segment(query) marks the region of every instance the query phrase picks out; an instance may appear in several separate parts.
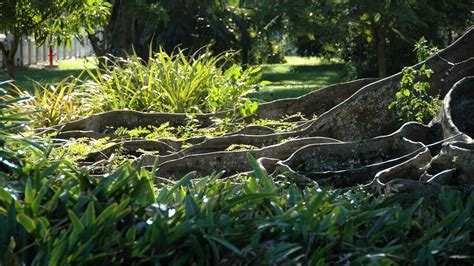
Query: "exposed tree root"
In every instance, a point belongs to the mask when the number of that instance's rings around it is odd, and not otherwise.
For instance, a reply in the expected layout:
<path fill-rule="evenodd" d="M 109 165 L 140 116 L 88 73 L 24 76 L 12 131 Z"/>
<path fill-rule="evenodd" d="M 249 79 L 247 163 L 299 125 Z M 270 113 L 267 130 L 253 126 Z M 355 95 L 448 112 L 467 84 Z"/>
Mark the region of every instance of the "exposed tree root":
<path fill-rule="evenodd" d="M 160 154 L 167 154 L 171 152 L 175 151 L 172 147 L 167 144 L 163 142 L 158 141 L 142 140 L 135 140 L 133 141 L 127 141 L 119 143 L 97 152 L 89 153 L 84 161 L 92 162 L 107 159 L 113 154 L 118 152 L 122 153 L 127 154 L 138 156 L 142 154 L 141 150 L 146 151 L 151 151 L 156 152 Z"/>
<path fill-rule="evenodd" d="M 249 126 L 239 131 L 223 136 L 211 138 L 201 137 L 179 141 L 164 139 L 158 141 L 126 142 L 116 145 L 98 153 L 90 154 L 88 160 L 97 161 L 107 158 L 119 148 L 125 149 L 129 153 L 139 155 L 138 149 L 159 151 L 159 156 L 144 155 L 140 158 L 146 167 L 158 163 L 157 176 L 165 178 L 179 178 L 191 171 L 197 171 L 197 177 L 223 171 L 225 176 L 251 171 L 246 155 L 251 152 L 261 167 L 274 176 L 284 174 L 292 178 L 301 185 L 317 183 L 322 186 L 341 188 L 365 184 L 392 192 L 400 191 L 418 193 L 439 193 L 441 185 L 474 185 L 474 159 L 473 137 L 474 133 L 474 78 L 470 77 L 474 75 L 474 28 L 470 28 L 464 36 L 438 54 L 413 67 L 418 68 L 424 64 L 435 72 L 430 79 L 431 93 L 446 96 L 439 114 L 428 126 L 412 122 L 398 129 L 394 111 L 387 109 L 399 88 L 402 73 L 380 80 L 365 79 L 333 85 L 298 98 L 281 100 L 262 104 L 252 118 L 280 119 L 285 116 L 299 114 L 311 119 L 290 132 L 276 133 L 273 129 L 262 126 Z M 171 126 L 187 125 L 189 118 L 183 114 L 172 114 L 144 113 L 128 111 L 112 111 L 56 127 L 62 137 L 98 136 L 109 127 L 135 128 L 139 126 L 158 126 L 169 122 Z M 231 113 L 201 114 L 195 116 L 202 127 L 213 126 L 213 118 L 221 118 Z M 226 151 L 229 146 L 238 144 L 258 147 L 253 150 Z"/>
<path fill-rule="evenodd" d="M 277 100 L 259 105 L 255 117 L 276 120 L 280 119 L 283 117 L 299 113 L 310 119 L 314 115 L 319 116 L 338 104 L 342 102 L 363 87 L 378 80 L 374 78 L 370 79 L 361 79 L 353 81 L 331 85 L 321 89 L 296 98 L 285 99 Z"/>
<path fill-rule="evenodd" d="M 396 118 L 394 112 L 388 109 L 388 105 L 394 100 L 394 95 L 399 89 L 399 83 L 401 78 L 401 74 L 397 74 L 387 78 L 368 85 L 357 92 L 345 101 L 322 115 L 312 122 L 303 130 L 302 135 L 307 136 L 322 136 L 331 137 L 345 141 L 365 139 L 393 132 L 396 128 Z M 436 74 L 432 78 L 431 87 L 442 95 L 447 94 L 447 89 L 465 76 L 464 72 L 469 72 L 472 76 L 474 73 L 474 58 L 454 66 L 454 68 L 446 78 L 444 72 L 451 68 L 451 65 L 435 56 L 427 60 L 426 64 L 433 69 Z M 456 43 L 446 49 L 455 48 L 465 48 L 463 47 L 456 47 Z M 472 56 L 474 56 L 474 47 L 470 45 L 472 49 Z M 471 40 L 474 44 L 474 31 Z M 417 67 L 422 66 L 418 63 Z"/>
<path fill-rule="evenodd" d="M 115 111 L 111 111 L 93 115 L 83 119 L 53 127 L 54 129 L 65 132 L 66 131 L 80 130 L 87 131 L 103 132 L 108 128 L 114 128 L 123 127 L 129 129 L 137 128 L 138 126 L 149 125 L 158 127 L 163 124 L 168 123 L 172 126 L 184 126 L 190 123 L 189 118 L 186 114 L 160 113 L 147 113 L 135 111 L 123 110 L 119 110 Z M 192 119 L 199 121 L 199 124 L 204 127 L 209 126 L 213 124 L 212 118 L 217 117 L 225 117 L 225 113 L 217 113 L 213 114 L 196 114 Z"/>
<path fill-rule="evenodd" d="M 225 171 L 225 176 L 242 172 L 246 172 L 251 170 L 250 166 L 247 161 L 247 153 L 251 153 L 255 158 L 266 157 L 282 160 L 287 158 L 298 149 L 309 144 L 320 143 L 334 143 L 339 141 L 328 138 L 315 137 L 313 138 L 294 139 L 282 143 L 254 150 L 226 151 L 189 155 L 181 158 L 164 162 L 159 164 L 157 172 L 157 176 L 168 177 L 172 176 L 176 178 L 180 177 L 191 171 L 196 171 L 199 176 L 207 175 L 221 171 Z M 152 165 L 156 159 L 160 162 L 161 158 L 152 156 L 144 156 L 144 165 Z"/>
<path fill-rule="evenodd" d="M 358 184 L 364 184 L 373 180 L 376 175 L 383 176 L 384 180 L 391 172 L 402 173 L 417 172 L 418 177 L 424 172 L 418 167 L 426 165 L 430 162 L 431 158 L 428 148 L 421 143 L 417 143 L 404 139 L 398 132 L 390 136 L 354 142 L 346 142 L 342 143 L 309 145 L 298 150 L 288 159 L 279 163 L 285 166 L 285 170 L 289 169 L 293 172 L 314 180 L 323 186 L 331 186 L 337 188 L 352 186 Z M 383 174 L 378 172 L 382 171 L 387 171 Z"/>
<path fill-rule="evenodd" d="M 443 129 L 442 133 L 444 138 L 451 137 L 457 135 L 456 140 L 467 142 L 473 142 L 474 134 L 474 76 L 470 76 L 462 79 L 453 86 L 452 90 L 448 93 L 443 101 L 443 104 L 437 116 L 430 124 L 430 126 L 438 125 Z"/>
<path fill-rule="evenodd" d="M 58 134 L 54 136 L 54 138 L 63 139 L 69 139 L 76 138 L 74 139 L 83 138 L 98 139 L 108 137 L 111 135 L 93 131 L 91 131 L 75 130 L 73 131 L 58 132 Z"/>
<path fill-rule="evenodd" d="M 440 193 L 443 186 L 439 184 L 432 182 L 426 182 L 414 180 L 401 179 L 397 179 L 389 182 L 381 187 L 384 195 L 395 195 L 400 193 L 404 193 L 414 198 L 420 198 L 422 197 L 430 199 L 434 199 L 438 198 Z M 452 188 L 457 190 L 461 193 L 463 197 L 469 197 L 474 191 L 474 186 L 469 185 L 467 186 L 449 186 Z"/>

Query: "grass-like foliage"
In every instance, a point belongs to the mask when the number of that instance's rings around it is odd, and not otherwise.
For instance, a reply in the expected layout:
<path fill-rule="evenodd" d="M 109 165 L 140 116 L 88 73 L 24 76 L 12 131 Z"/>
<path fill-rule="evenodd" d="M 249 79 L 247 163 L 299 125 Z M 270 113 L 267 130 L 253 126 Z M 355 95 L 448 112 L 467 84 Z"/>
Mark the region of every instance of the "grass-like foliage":
<path fill-rule="evenodd" d="M 91 81 L 86 82 L 83 87 L 89 94 L 91 98 L 90 102 L 101 103 L 93 106 L 96 112 L 123 109 L 143 111 L 178 112 L 182 113 L 211 112 L 234 108 L 241 103 L 246 92 L 258 85 L 261 74 L 259 67 L 248 67 L 245 71 L 241 66 L 229 63 L 233 53 L 224 53 L 214 57 L 204 49 L 187 56 L 183 50 L 178 49 L 175 53 L 171 54 L 161 51 L 150 54 L 146 62 L 134 54 L 126 58 L 107 57 L 107 62 L 101 70 L 88 70 Z"/>
<path fill-rule="evenodd" d="M 48 127 L 67 122 L 95 113 L 113 110 L 126 110 L 180 113 L 198 113 L 231 110 L 239 116 L 248 116 L 257 110 L 258 104 L 246 97 L 247 92 L 264 83 L 260 81 L 261 75 L 260 68 L 250 66 L 245 69 L 239 65 L 230 63 L 234 54 L 229 52 L 214 56 L 203 50 L 187 56 L 183 51 L 178 49 L 175 54 L 168 54 L 163 51 L 152 53 L 146 61 L 134 54 L 126 58 L 107 57 L 102 68 L 86 69 L 86 73 L 76 78 L 68 77 L 57 83 L 36 83 L 33 95 L 20 89 L 15 90 L 17 94 L 34 99 L 23 106 L 34 113 L 32 117 L 36 126 Z"/>
<path fill-rule="evenodd" d="M 298 188 L 283 176 L 269 177 L 258 165 L 252 156 L 247 157 L 254 171 L 251 175 L 231 180 L 219 179 L 219 174 L 195 180 L 192 172 L 178 181 L 161 180 L 156 183 L 154 169 L 148 170 L 140 166 L 127 163 L 105 176 L 98 178 L 78 169 L 66 160 L 50 160 L 51 145 L 14 135 L 14 125 L 21 126 L 25 119 L 11 105 L 23 100 L 14 98 L 0 104 L 0 121 L 2 125 L 0 148 L 2 158 L 0 165 L 0 265 L 14 265 L 141 264 L 201 264 L 290 264 L 301 263 L 313 265 L 334 264 L 389 264 L 394 263 L 443 264 L 467 261 L 473 258 L 472 236 L 474 225 L 472 214 L 474 195 L 464 199 L 454 191 L 445 190 L 434 200 L 415 199 L 403 194 L 388 198 L 368 194 L 360 189 L 330 191 L 316 187 Z"/>
<path fill-rule="evenodd" d="M 15 95 L 29 100 L 24 102 L 20 105 L 15 105 L 15 107 L 29 113 L 31 118 L 34 122 L 34 126 L 39 127 L 47 127 L 71 121 L 79 118 L 90 113 L 88 108 L 91 104 L 84 101 L 83 93 L 78 89 L 82 83 L 79 78 L 70 76 L 65 78 L 57 83 L 42 83 L 34 82 L 33 94 L 20 88 L 15 84 L 10 84 L 9 91 L 11 95 Z"/>

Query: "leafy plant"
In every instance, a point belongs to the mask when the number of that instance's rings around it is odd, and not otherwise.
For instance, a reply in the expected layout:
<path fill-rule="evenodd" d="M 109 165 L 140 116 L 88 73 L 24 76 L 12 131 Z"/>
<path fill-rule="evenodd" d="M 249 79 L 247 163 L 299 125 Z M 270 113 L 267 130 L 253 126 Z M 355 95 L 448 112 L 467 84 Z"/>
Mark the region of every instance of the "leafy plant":
<path fill-rule="evenodd" d="M 400 84 L 400 90 L 395 95 L 395 99 L 388 107 L 389 110 L 394 109 L 399 124 L 411 121 L 415 121 L 426 124 L 434 117 L 439 109 L 441 102 L 438 97 L 435 97 L 428 94 L 430 86 L 429 82 L 419 80 L 424 77 L 430 78 L 433 72 L 431 69 L 427 69 L 424 64 L 418 69 L 411 67 L 405 67 L 402 71 L 402 78 Z"/>
<path fill-rule="evenodd" d="M 441 50 L 430 43 L 429 45 L 428 42 L 423 35 L 416 43 L 414 48 L 413 50 L 416 54 L 416 55 L 418 62 L 424 61 L 426 59 L 439 52 Z"/>
<path fill-rule="evenodd" d="M 33 126 L 38 127 L 48 127 L 72 121 L 89 114 L 88 111 L 87 105 L 91 105 L 94 103 L 88 103 L 83 101 L 83 95 L 79 90 L 81 83 L 80 76 L 77 78 L 71 76 L 65 78 L 57 83 L 46 83 L 44 84 L 35 82 L 33 96 L 29 92 L 21 89 L 14 85 L 11 86 L 12 93 L 21 97 L 30 99 L 21 105 L 17 105 L 17 108 L 19 108 L 30 113 L 30 118 L 34 121 Z"/>
<path fill-rule="evenodd" d="M 135 54 L 125 59 L 108 57 L 106 66 L 101 70 L 87 70 L 92 79 L 84 84 L 83 89 L 90 93 L 90 102 L 96 102 L 101 103 L 93 108 L 93 112 L 123 109 L 142 111 L 177 112 L 188 113 L 211 112 L 232 109 L 242 101 L 246 92 L 258 84 L 260 77 L 260 68 L 249 67 L 245 70 L 240 66 L 232 65 L 226 69 L 225 67 L 233 53 L 224 53 L 213 57 L 209 52 L 201 50 L 188 56 L 184 54 L 184 50 L 178 49 L 176 53 L 168 54 L 162 50 L 156 53 L 150 53 L 147 61 L 143 61 Z"/>
<path fill-rule="evenodd" d="M 23 112 L 19 111 L 22 110 L 21 106 L 27 101 L 32 99 L 28 96 L 23 94 L 19 96 L 14 92 L 12 94 L 11 90 L 13 87 L 16 91 L 17 87 L 9 82 L 0 82 L 0 126 L 0 133 L 5 134 L 19 128 L 23 127 L 25 123 L 30 121 L 27 117 L 28 113 Z M 8 84 L 9 90 L 1 88 L 1 86 Z"/>
<path fill-rule="evenodd" d="M 127 162 L 105 175 L 97 177 L 77 168 L 67 160 L 51 158 L 53 146 L 38 139 L 26 139 L 15 134 L 16 130 L 27 119 L 13 105 L 27 99 L 2 97 L 0 103 L 0 228 L 0 265 L 124 264 L 128 265 L 147 264 L 305 264 L 312 265 L 335 264 L 459 264 L 473 259 L 472 247 L 474 194 L 463 196 L 454 190 L 444 189 L 434 200 L 414 199 L 405 193 L 387 198 L 369 194 L 358 187 L 346 191 L 322 189 L 316 186 L 298 187 L 284 176 L 272 177 L 267 174 L 249 153 L 247 160 L 254 171 L 233 179 L 222 179 L 219 174 L 197 179 L 190 173 L 178 180 L 161 179 L 156 184 L 155 169 L 145 169 L 139 161 L 135 166 Z"/>
<path fill-rule="evenodd" d="M 42 126 L 47 127 L 69 122 L 80 118 L 90 113 L 86 111 L 85 105 L 93 103 L 82 103 L 81 101 L 82 95 L 78 89 L 81 83 L 80 78 L 68 77 L 56 84 L 44 84 L 36 83 L 34 89 L 34 96 L 29 103 L 29 107 L 37 111 L 34 114 L 33 119 L 38 124 Z"/>
<path fill-rule="evenodd" d="M 107 176 L 98 179 L 76 170 L 64 161 L 45 162 L 39 167 L 27 164 L 34 175 L 20 177 L 21 184 L 12 190 L 10 185 L 0 189 L 0 222 L 6 225 L 1 232 L 0 241 L 2 263 L 73 264 L 89 263 L 166 264 L 178 261 L 182 263 L 255 263 L 259 264 L 298 263 L 318 264 L 351 263 L 401 263 L 413 261 L 422 264 L 434 262 L 441 263 L 450 261 L 450 254 L 469 256 L 469 235 L 472 231 L 473 220 L 470 214 L 474 203 L 474 195 L 464 200 L 455 192 L 447 190 L 440 194 L 439 203 L 426 204 L 423 200 L 403 200 L 404 195 L 387 200 L 368 197 L 363 191 L 355 190 L 347 192 L 322 190 L 315 187 L 300 189 L 284 179 L 275 180 L 264 173 L 250 155 L 249 162 L 254 170 L 253 175 L 240 177 L 235 183 L 220 179 L 218 175 L 192 181 L 192 172 L 176 182 L 153 187 L 153 173 L 127 163 Z M 443 207 L 435 211 L 431 205 Z"/>

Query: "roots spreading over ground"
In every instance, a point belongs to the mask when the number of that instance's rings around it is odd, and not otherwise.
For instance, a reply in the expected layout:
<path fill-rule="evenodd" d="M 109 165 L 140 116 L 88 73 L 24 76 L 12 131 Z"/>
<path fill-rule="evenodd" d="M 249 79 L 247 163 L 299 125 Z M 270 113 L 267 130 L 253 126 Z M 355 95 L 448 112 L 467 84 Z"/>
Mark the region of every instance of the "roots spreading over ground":
<path fill-rule="evenodd" d="M 257 158 L 261 168 L 274 176 L 282 174 L 289 176 L 302 185 L 315 182 L 322 186 L 341 188 L 365 185 L 371 189 L 400 190 L 435 193 L 444 185 L 461 187 L 469 190 L 474 184 L 474 60 L 474 29 L 470 28 L 460 39 L 444 50 L 414 67 L 419 68 L 424 64 L 435 72 L 430 81 L 432 93 L 445 99 L 436 118 L 428 125 L 410 122 L 398 129 L 394 111 L 387 109 L 399 88 L 402 73 L 383 79 L 364 79 L 333 85 L 297 98 L 279 100 L 262 104 L 254 115 L 245 119 L 279 119 L 299 113 L 310 120 L 292 121 L 298 124 L 294 130 L 276 133 L 273 129 L 263 126 L 249 126 L 233 133 L 217 137 L 198 137 L 179 141 L 167 139 L 145 140 L 130 140 L 88 155 L 86 160 L 89 165 L 108 158 L 118 150 L 135 156 L 149 167 L 157 165 L 157 178 L 179 178 L 193 170 L 200 176 L 224 171 L 224 176 L 230 176 L 251 171 L 246 158 L 248 152 Z M 146 113 L 129 111 L 113 111 L 95 115 L 50 129 L 57 132 L 57 138 L 72 138 L 83 137 L 98 138 L 106 136 L 105 130 L 110 127 L 132 128 L 161 125 L 167 123 L 173 126 L 184 126 L 191 121 L 185 114 Z M 214 127 L 214 118 L 222 118 L 229 115 L 231 111 L 213 114 L 199 114 L 193 117 L 201 127 Z M 231 145 L 250 145 L 255 149 L 227 150 Z M 153 151 L 153 156 L 142 151 Z"/>

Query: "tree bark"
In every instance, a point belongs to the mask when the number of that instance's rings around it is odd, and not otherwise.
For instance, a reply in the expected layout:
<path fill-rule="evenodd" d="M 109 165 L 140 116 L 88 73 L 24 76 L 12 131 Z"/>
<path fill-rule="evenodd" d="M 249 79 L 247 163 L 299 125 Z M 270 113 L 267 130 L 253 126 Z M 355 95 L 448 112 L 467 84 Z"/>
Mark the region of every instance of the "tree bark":
<path fill-rule="evenodd" d="M 10 46 L 10 48 L 8 51 L 6 48 L 1 42 L 0 45 L 0 49 L 1 51 L 7 67 L 7 74 L 9 78 L 10 79 L 14 80 L 15 76 L 14 73 L 15 67 L 14 63 L 15 59 L 15 55 L 18 49 L 20 42 L 20 37 L 13 34 L 13 39 Z"/>
<path fill-rule="evenodd" d="M 377 24 L 374 24 L 373 29 L 375 39 L 376 49 L 376 53 L 378 72 L 378 77 L 383 78 L 387 76 L 386 61 L 385 47 L 386 39 L 386 33 L 385 29 L 381 26 Z"/>
<path fill-rule="evenodd" d="M 251 48 L 250 37 L 248 30 L 248 26 L 245 20 L 245 16 L 242 11 L 241 17 L 241 21 L 240 25 L 241 29 L 241 34 L 242 56 L 241 54 L 242 65 L 243 65 L 245 69 L 249 63 L 248 55 Z"/>
<path fill-rule="evenodd" d="M 104 36 L 104 40 L 100 40 L 95 33 L 93 34 L 88 33 L 88 38 L 90 42 L 96 56 L 98 60 L 98 65 L 100 69 L 106 62 L 105 58 L 106 52 L 105 42 L 105 38 Z M 104 30 L 104 35 L 106 34 Z"/>

